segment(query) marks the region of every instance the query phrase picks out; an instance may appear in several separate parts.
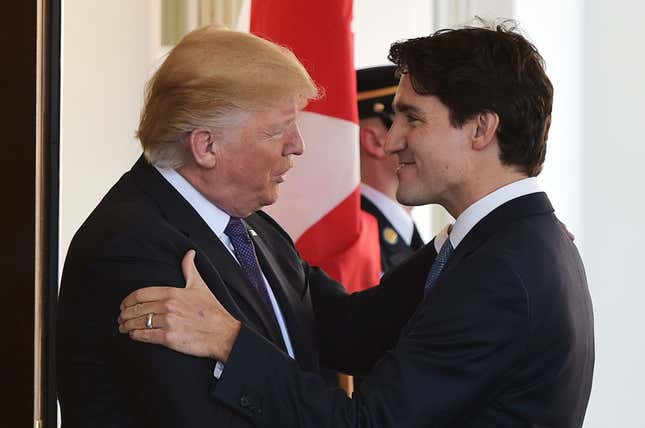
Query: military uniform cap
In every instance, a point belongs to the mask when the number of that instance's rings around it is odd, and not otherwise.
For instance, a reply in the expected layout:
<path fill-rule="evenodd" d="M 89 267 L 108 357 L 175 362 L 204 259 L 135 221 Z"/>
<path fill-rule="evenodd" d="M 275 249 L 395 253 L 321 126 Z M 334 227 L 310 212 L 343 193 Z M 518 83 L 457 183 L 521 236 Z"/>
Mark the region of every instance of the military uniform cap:
<path fill-rule="evenodd" d="M 396 66 L 391 65 L 360 69 L 356 71 L 359 118 L 362 119 L 373 117 L 379 117 L 385 120 L 389 126 L 393 113 L 392 104 L 398 83 L 398 79 L 395 74 Z"/>

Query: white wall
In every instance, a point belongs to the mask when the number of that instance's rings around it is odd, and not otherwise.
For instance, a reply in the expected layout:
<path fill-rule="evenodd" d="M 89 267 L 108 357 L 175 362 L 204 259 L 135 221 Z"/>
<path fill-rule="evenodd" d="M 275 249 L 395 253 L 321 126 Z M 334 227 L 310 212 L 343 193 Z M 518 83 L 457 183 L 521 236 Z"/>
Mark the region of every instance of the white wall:
<path fill-rule="evenodd" d="M 435 20 L 435 29 L 452 28 L 459 26 L 476 24 L 475 16 L 490 21 L 494 21 L 512 18 L 514 7 L 514 0 L 431 0 L 430 2 L 434 4 Z"/>
<path fill-rule="evenodd" d="M 140 146 L 134 137 L 143 98 L 143 87 L 148 75 L 150 54 L 148 1 L 114 0 L 106 1 L 64 0 L 63 5 L 62 63 L 62 86 L 60 214 L 60 236 L 59 249 L 61 268 L 70 241 L 76 230 L 119 176 L 128 169 L 139 156 Z"/>
<path fill-rule="evenodd" d="M 403 0 L 394 4 L 391 0 L 354 0 L 354 16 L 352 28 L 355 34 L 355 68 L 360 68 L 379 65 L 390 64 L 387 58 L 390 46 L 394 41 L 408 38 L 426 36 L 431 32 L 433 23 L 432 1 L 426 0 Z"/>
<path fill-rule="evenodd" d="M 643 216 L 645 209 L 643 162 L 645 158 L 645 142 L 642 136 L 645 111 L 645 60 L 643 54 L 645 3 L 633 0 L 620 2 L 590 0 L 585 2 L 584 25 L 584 119 L 582 162 L 583 191 L 582 210 L 585 235 L 583 252 L 594 304 L 596 335 L 596 370 L 586 427 L 645 427 L 643 412 L 645 376 L 645 340 L 643 315 L 645 304 L 645 285 L 642 253 L 645 240 Z"/>

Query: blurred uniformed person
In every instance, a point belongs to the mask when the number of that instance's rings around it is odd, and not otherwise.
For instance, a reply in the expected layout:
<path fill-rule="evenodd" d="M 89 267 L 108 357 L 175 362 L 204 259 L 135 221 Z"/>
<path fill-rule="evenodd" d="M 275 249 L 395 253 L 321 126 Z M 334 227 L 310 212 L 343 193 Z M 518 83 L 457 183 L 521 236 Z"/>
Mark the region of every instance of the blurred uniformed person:
<path fill-rule="evenodd" d="M 396 200 L 396 192 L 398 184 L 396 173 L 398 162 L 396 155 L 387 155 L 384 148 L 387 133 L 392 121 L 393 112 L 392 103 L 398 83 L 394 66 L 381 66 L 357 70 L 358 105 L 360 122 L 361 198 L 361 208 L 375 217 L 378 221 L 382 271 L 385 272 L 401 262 L 424 244 L 410 214 L 410 208 L 400 205 Z"/>

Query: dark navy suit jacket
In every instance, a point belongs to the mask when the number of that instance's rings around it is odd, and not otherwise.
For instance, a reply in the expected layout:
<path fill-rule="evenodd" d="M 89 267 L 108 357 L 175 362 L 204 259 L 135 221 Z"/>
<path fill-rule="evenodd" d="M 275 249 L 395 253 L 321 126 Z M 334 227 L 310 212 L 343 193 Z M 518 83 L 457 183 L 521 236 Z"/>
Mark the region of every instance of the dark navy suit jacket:
<path fill-rule="evenodd" d="M 227 362 L 227 373 L 212 391 L 215 398 L 244 414 L 259 427 L 578 427 L 582 425 L 591 387 L 594 357 L 593 314 L 583 265 L 574 245 L 563 231 L 545 194 L 537 193 L 512 200 L 495 209 L 472 229 L 458 246 L 436 282 L 418 306 L 392 348 L 386 352 L 349 400 L 341 391 L 328 388 L 315 376 L 303 372 L 250 330 L 243 328 Z M 380 286 L 366 291 L 394 287 L 401 293 L 419 293 L 436 253 L 432 242 L 403 264 L 383 277 Z M 359 315 L 366 307 L 381 304 L 358 294 L 344 297 L 354 305 L 336 305 L 339 316 L 347 309 Z M 352 334 L 353 325 L 348 324 L 325 333 L 337 337 L 341 344 Z M 373 337 L 367 336 L 354 342 L 355 352 L 360 354 Z M 313 294 L 314 306 L 327 307 L 324 295 Z M 249 365 L 249 355 L 263 355 L 262 365 Z"/>

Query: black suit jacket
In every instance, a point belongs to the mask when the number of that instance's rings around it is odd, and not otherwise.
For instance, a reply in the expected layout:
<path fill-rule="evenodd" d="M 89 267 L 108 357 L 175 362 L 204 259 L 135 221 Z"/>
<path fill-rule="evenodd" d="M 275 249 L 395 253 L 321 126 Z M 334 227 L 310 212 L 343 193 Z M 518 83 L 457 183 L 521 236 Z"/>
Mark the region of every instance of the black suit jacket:
<path fill-rule="evenodd" d="M 214 399 L 209 392 L 218 383 L 213 377 L 214 361 L 184 355 L 159 346 L 136 342 L 118 332 L 117 319 L 121 300 L 132 291 L 150 285 L 184 286 L 180 262 L 187 249 L 195 249 L 197 266 L 212 292 L 232 314 L 280 354 L 285 345 L 275 319 L 246 278 L 235 260 L 194 210 L 158 172 L 142 158 L 108 193 L 77 232 L 70 246 L 64 268 L 60 292 L 57 337 L 58 384 L 63 427 L 240 427 L 249 425 L 248 419 Z M 311 286 L 327 296 L 324 301 L 332 301 L 343 294 L 341 286 L 316 269 L 312 269 L 302 262 L 287 234 L 266 214 L 258 212 L 245 219 L 246 226 L 257 232 L 253 238 L 259 260 L 284 315 L 298 367 L 306 371 L 316 371 L 319 365 L 319 338 L 314 322 L 311 299 Z M 342 358 L 344 365 L 365 369 L 396 339 L 396 333 L 414 308 L 415 302 L 400 300 L 400 314 L 381 314 L 391 322 L 389 338 L 374 338 L 370 358 L 350 352 L 353 339 L 329 356 L 322 355 L 329 365 L 337 365 Z M 329 329 L 351 321 L 339 317 L 325 322 Z M 250 365 L 263 365 L 263 355 L 251 356 Z M 361 336 L 371 335 L 371 326 L 365 326 Z"/>
<path fill-rule="evenodd" d="M 398 265 L 417 251 L 424 246 L 423 241 L 415 225 L 413 231 L 412 239 L 409 245 L 401 238 L 399 232 L 385 216 L 377 206 L 364 196 L 362 194 L 361 199 L 361 209 L 369 213 L 377 220 L 379 231 L 379 240 L 381 260 L 381 268 L 382 272 L 386 272 Z M 394 235 L 391 234 L 394 230 Z"/>
<path fill-rule="evenodd" d="M 258 427 L 325 427 L 578 427 L 582 425 L 591 386 L 594 358 L 592 307 L 582 263 L 575 247 L 563 231 L 545 194 L 537 193 L 509 201 L 481 220 L 460 243 L 442 272 L 403 329 L 394 347 L 386 353 L 350 400 L 337 390 L 327 388 L 314 376 L 299 371 L 295 365 L 270 349 L 263 340 L 247 329 L 242 330 L 227 363 L 228 377 L 213 390 L 216 397 L 239 411 L 250 415 Z M 431 243 L 402 265 L 383 277 L 380 288 L 397 284 L 401 293 L 417 289 L 411 284 L 423 283 L 436 253 Z M 245 364 L 244 355 L 264 354 L 264 365 L 252 367 Z M 262 413 L 251 413 L 245 404 L 249 402 L 262 409 Z M 334 333 L 340 337 L 351 331 L 351 325 Z M 368 298 L 354 310 L 374 305 Z M 346 297 L 356 301 L 360 295 Z"/>

